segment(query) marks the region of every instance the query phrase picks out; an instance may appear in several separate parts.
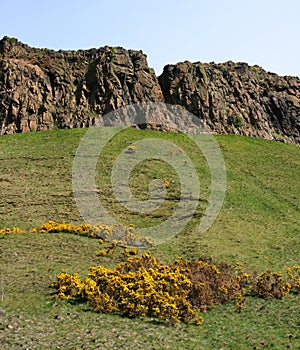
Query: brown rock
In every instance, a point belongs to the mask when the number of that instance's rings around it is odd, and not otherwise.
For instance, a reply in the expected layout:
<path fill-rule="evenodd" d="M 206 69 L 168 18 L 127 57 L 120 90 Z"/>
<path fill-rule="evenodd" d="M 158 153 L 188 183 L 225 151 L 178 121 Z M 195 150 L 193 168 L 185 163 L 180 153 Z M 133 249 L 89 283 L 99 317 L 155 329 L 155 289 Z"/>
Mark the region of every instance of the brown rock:
<path fill-rule="evenodd" d="M 83 127 L 91 125 L 100 120 L 103 115 L 114 109 L 130 104 L 142 101 L 163 101 L 161 90 L 154 72 L 148 67 L 146 56 L 140 51 L 127 50 L 120 48 L 105 47 L 97 49 L 73 51 L 57 51 L 31 48 L 23 43 L 5 37 L 0 42 L 0 134 L 50 129 L 54 127 L 63 128 Z"/>
<path fill-rule="evenodd" d="M 59 51 L 32 48 L 13 38 L 4 37 L 0 42 L 0 135 L 46 129 L 86 127 L 102 121 L 104 115 L 111 111 L 130 104 L 151 101 L 182 105 L 190 112 L 197 116 L 216 133 L 231 133 L 273 139 L 300 145 L 300 80 L 296 77 L 280 76 L 268 72 L 257 66 L 250 66 L 245 63 L 235 63 L 230 61 L 222 64 L 181 62 L 174 65 L 167 65 L 160 77 L 156 77 L 153 69 L 148 67 L 146 56 L 142 51 L 126 50 L 119 47 L 104 47 L 97 49 L 70 51 Z M 143 126 L 163 130 L 171 130 L 162 118 L 161 123 Z"/>
<path fill-rule="evenodd" d="M 172 104 L 179 104 L 185 107 L 191 112 L 200 118 L 214 131 L 218 133 L 230 133 L 274 139 L 286 142 L 300 144 L 300 80 L 295 77 L 281 77 L 272 73 L 268 73 L 258 66 L 249 66 L 245 63 L 234 63 L 230 61 L 223 64 L 215 64 L 192 63 L 186 62 L 166 66 L 159 80 L 166 102 Z"/>

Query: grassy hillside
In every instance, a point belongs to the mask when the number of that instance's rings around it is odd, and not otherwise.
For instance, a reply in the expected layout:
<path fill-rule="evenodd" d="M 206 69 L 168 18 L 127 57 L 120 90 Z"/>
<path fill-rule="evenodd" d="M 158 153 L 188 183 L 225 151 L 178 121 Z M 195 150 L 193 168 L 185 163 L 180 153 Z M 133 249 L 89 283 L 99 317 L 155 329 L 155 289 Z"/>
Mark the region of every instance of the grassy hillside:
<path fill-rule="evenodd" d="M 81 305 L 75 305 L 51 300 L 49 285 L 62 268 L 84 275 L 89 266 L 99 264 L 114 265 L 117 258 L 97 257 L 98 242 L 88 238 L 59 234 L 30 234 L 0 237 L 1 268 L 0 283 L 0 309 L 6 310 L 6 316 L 0 316 L 0 349 L 30 348 L 35 349 L 51 348 L 82 349 L 104 348 L 129 349 L 221 349 L 299 348 L 300 305 L 298 296 L 290 295 L 286 299 L 275 301 L 248 299 L 245 311 L 239 314 L 234 311 L 234 305 L 220 306 L 207 313 L 203 327 L 187 326 L 167 326 L 148 319 L 128 319 L 112 315 L 97 315 Z M 167 139 L 184 149 L 193 161 L 199 175 L 201 186 L 201 198 L 195 217 L 181 233 L 172 239 L 151 249 L 154 255 L 166 261 L 173 260 L 179 256 L 190 258 L 209 256 L 217 260 L 232 263 L 239 261 L 256 270 L 282 270 L 288 266 L 299 264 L 300 242 L 300 148 L 275 142 L 236 136 L 216 136 L 225 158 L 227 173 L 227 192 L 221 212 L 213 226 L 202 235 L 198 231 L 199 221 L 206 207 L 209 194 L 209 170 L 202 154 L 185 135 L 153 132 L 130 129 L 118 135 L 105 149 L 97 168 L 97 183 L 99 195 L 106 209 L 122 222 L 148 226 L 162 222 L 174 209 L 179 191 L 178 178 L 172 169 L 155 160 L 149 161 L 136 168 L 130 180 L 133 191 L 140 200 L 148 197 L 148 182 L 155 176 L 172 182 L 163 207 L 148 215 L 131 214 L 116 202 L 110 184 L 110 169 L 117 154 L 136 140 L 154 137 Z M 74 155 L 85 129 L 11 135 L 0 137 L 0 227 L 18 226 L 29 231 L 35 226 L 49 220 L 78 223 L 82 221 L 73 198 L 71 179 Z"/>

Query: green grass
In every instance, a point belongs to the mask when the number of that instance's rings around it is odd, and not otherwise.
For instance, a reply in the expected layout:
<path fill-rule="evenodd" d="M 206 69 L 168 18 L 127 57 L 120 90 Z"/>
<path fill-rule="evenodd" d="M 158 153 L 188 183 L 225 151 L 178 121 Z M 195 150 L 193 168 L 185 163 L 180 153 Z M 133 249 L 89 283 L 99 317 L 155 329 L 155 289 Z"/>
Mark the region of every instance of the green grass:
<path fill-rule="evenodd" d="M 0 309 L 5 310 L 6 316 L 0 316 L 0 349 L 152 349 L 300 349 L 300 307 L 299 296 L 291 295 L 284 299 L 276 301 L 248 298 L 245 310 L 236 314 L 234 305 L 230 304 L 218 307 L 204 315 L 205 322 L 202 327 L 180 325 L 176 327 L 158 323 L 151 319 L 129 319 L 114 315 L 99 315 L 89 310 L 86 305 L 76 305 L 52 300 L 49 286 L 61 269 L 85 275 L 89 266 L 100 264 L 114 265 L 119 258 L 96 257 L 96 252 L 99 247 L 96 240 L 65 234 L 30 234 L 0 237 Z M 109 183 L 111 166 L 118 152 L 138 139 L 152 137 L 167 139 L 182 147 L 194 162 L 201 182 L 201 194 L 200 203 L 195 216 L 186 229 L 171 240 L 152 248 L 153 254 L 166 261 L 173 260 L 178 256 L 189 258 L 210 256 L 219 261 L 233 262 L 239 261 L 256 270 L 282 270 L 288 266 L 299 264 L 300 242 L 300 147 L 275 142 L 236 136 L 216 136 L 225 158 L 228 180 L 226 198 L 220 214 L 212 227 L 205 233 L 199 234 L 197 228 L 209 196 L 209 171 L 202 155 L 185 135 L 153 132 L 130 129 L 117 136 L 104 151 L 97 168 L 97 183 L 99 195 L 107 209 L 122 222 L 148 226 L 161 222 L 172 213 L 179 192 L 177 175 L 158 161 L 147 162 L 135 170 L 131 178 L 132 191 L 142 200 L 148 197 L 148 183 L 154 176 L 174 181 L 162 208 L 150 215 L 131 214 L 116 202 Z M 71 179 L 73 159 L 78 145 L 86 130 L 81 129 L 4 136 L 0 138 L 0 226 L 18 226 L 27 230 L 50 219 L 60 221 L 78 223 L 82 221 L 73 198 Z"/>
<path fill-rule="evenodd" d="M 267 301 L 262 299 L 248 298 L 244 312 L 236 313 L 234 305 L 230 304 L 217 307 L 204 315 L 205 323 L 200 327 L 189 325 L 170 326 L 158 323 L 152 319 L 130 319 L 114 315 L 99 315 L 88 309 L 87 305 L 75 305 L 65 302 L 52 300 L 49 286 L 58 272 L 63 268 L 71 272 L 75 271 L 84 275 L 89 266 L 101 264 L 111 265 L 116 262 L 106 258 L 97 258 L 95 253 L 98 248 L 97 240 L 65 234 L 31 234 L 29 235 L 8 236 L 1 240 L 1 284 L 3 291 L 0 308 L 6 310 L 6 316 L 0 316 L 0 348 L 4 350 L 25 348 L 36 349 L 164 349 L 254 349 L 272 348 L 277 349 L 297 349 L 300 340 L 299 327 L 299 296 L 290 295 L 285 299 L 277 301 Z"/>

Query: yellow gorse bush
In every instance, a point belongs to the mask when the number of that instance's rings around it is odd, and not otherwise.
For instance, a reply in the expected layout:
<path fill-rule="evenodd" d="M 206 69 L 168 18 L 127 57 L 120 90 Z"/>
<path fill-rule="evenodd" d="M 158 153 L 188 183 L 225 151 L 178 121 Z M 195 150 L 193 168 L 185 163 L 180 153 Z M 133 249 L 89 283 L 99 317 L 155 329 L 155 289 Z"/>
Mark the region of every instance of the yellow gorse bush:
<path fill-rule="evenodd" d="M 126 150 L 126 153 L 136 153 L 137 149 L 138 148 L 134 145 L 129 145 Z"/>
<path fill-rule="evenodd" d="M 67 233 L 71 233 L 76 235 L 85 236 L 89 237 L 96 238 L 96 234 L 92 226 L 88 224 L 75 225 L 73 224 L 64 223 L 60 223 L 53 221 L 49 221 L 39 226 L 37 226 L 31 231 L 34 233 L 60 233 L 62 232 Z"/>
<path fill-rule="evenodd" d="M 71 233 L 77 235 L 89 237 L 94 238 L 100 238 L 106 241 L 112 242 L 116 245 L 124 246 L 139 247 L 149 247 L 153 245 L 153 241 L 148 237 L 142 237 L 138 231 L 135 231 L 134 226 L 132 224 L 128 226 L 122 224 L 118 224 L 110 225 L 100 223 L 94 226 L 87 224 L 83 224 L 77 225 L 65 223 L 60 223 L 53 221 L 48 221 L 42 225 L 36 227 L 31 231 L 34 233 Z"/>
<path fill-rule="evenodd" d="M 25 234 L 26 232 L 26 231 L 21 229 L 17 227 L 9 228 L 5 227 L 5 228 L 0 229 L 0 235 L 17 234 Z"/>
<path fill-rule="evenodd" d="M 266 271 L 259 276 L 255 281 L 255 293 L 259 296 L 268 299 L 278 298 L 282 298 L 286 296 L 290 291 L 292 287 L 290 283 L 285 280 L 281 272 L 274 272 Z"/>
<path fill-rule="evenodd" d="M 290 286 L 290 290 L 296 292 L 296 293 L 300 293 L 300 267 L 299 265 L 295 265 L 291 268 L 287 268 L 286 270 L 288 277 L 288 282 Z"/>
<path fill-rule="evenodd" d="M 91 267 L 87 276 L 81 281 L 77 274 L 68 274 L 64 271 L 57 276 L 57 281 L 51 285 L 58 290 L 56 297 L 86 301 L 97 311 L 103 313 L 119 313 L 130 317 L 143 316 L 148 316 L 171 322 L 192 322 L 198 325 L 202 324 L 203 319 L 199 314 L 200 310 L 204 312 L 221 303 L 235 302 L 236 311 L 241 312 L 245 306 L 246 296 L 249 295 L 272 299 L 285 297 L 291 291 L 299 292 L 299 277 L 294 275 L 300 271 L 297 266 L 287 271 L 290 281 L 285 280 L 281 272 L 265 272 L 260 275 L 250 274 L 243 271 L 242 264 L 234 267 L 224 263 L 216 265 L 213 261 L 193 260 L 184 260 L 180 258 L 172 264 L 168 265 L 160 263 L 149 253 L 138 256 L 136 250 L 125 249 L 124 253 L 126 260 L 112 269 L 103 266 Z"/>
<path fill-rule="evenodd" d="M 63 270 L 57 277 L 58 282 L 54 285 L 58 286 L 58 293 L 57 297 L 61 298 L 62 299 L 81 299 L 84 286 L 81 282 L 78 274 L 69 274 L 67 273 Z"/>
<path fill-rule="evenodd" d="M 116 312 L 130 317 L 143 316 L 153 317 L 171 322 L 187 322 L 194 320 L 197 325 L 202 324 L 202 318 L 198 316 L 199 309 L 191 305 L 189 298 L 191 283 L 190 279 L 175 265 L 169 266 L 158 263 L 156 259 L 152 257 L 150 253 L 129 258 L 125 262 L 118 264 L 113 270 L 103 266 L 91 267 L 87 276 L 83 281 L 80 281 L 77 274 L 66 274 L 64 271 L 57 276 L 57 282 L 51 285 L 58 290 L 57 297 L 69 299 L 82 299 L 90 302 L 90 304 L 96 311 L 104 313 Z"/>
<path fill-rule="evenodd" d="M 78 274 L 71 274 L 64 271 L 57 275 L 57 281 L 51 285 L 57 290 L 55 298 L 70 299 L 83 302 L 88 301 L 96 311 L 104 313 L 119 313 L 129 317 L 144 316 L 152 317 L 169 322 L 192 322 L 197 325 L 203 324 L 203 319 L 199 314 L 199 310 L 204 312 L 217 305 L 233 301 L 238 312 L 242 311 L 245 306 L 246 296 L 250 295 L 270 299 L 286 297 L 290 293 L 300 293 L 300 265 L 295 265 L 287 268 L 285 273 L 267 271 L 260 274 L 245 272 L 242 263 L 236 263 L 234 267 L 224 263 L 216 264 L 211 259 L 191 260 L 184 260 L 180 258 L 172 264 L 167 265 L 158 262 L 149 252 L 139 256 L 137 247 L 151 246 L 153 242 L 149 238 L 141 237 L 134 229 L 134 225 L 110 225 L 100 224 L 93 226 L 86 224 L 76 225 L 49 221 L 44 224 L 33 229 L 32 233 L 69 233 L 98 239 L 101 244 L 106 243 L 106 247 L 98 252 L 98 256 L 114 255 L 118 245 L 131 246 L 131 248 L 125 248 L 123 254 L 126 260 L 112 269 L 103 266 L 91 267 L 86 277 L 82 280 Z M 27 232 L 18 227 L 0 229 L 0 236 L 12 234 L 23 234 Z"/>

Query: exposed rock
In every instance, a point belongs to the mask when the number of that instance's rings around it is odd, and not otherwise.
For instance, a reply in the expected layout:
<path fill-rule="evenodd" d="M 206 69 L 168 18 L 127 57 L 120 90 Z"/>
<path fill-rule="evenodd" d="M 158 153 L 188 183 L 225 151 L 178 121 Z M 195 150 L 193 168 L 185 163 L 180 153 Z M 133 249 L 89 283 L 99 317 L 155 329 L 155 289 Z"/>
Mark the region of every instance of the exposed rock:
<path fill-rule="evenodd" d="M 5 316 L 6 314 L 7 313 L 3 310 L 0 310 L 0 316 Z"/>
<path fill-rule="evenodd" d="M 291 143 L 300 143 L 300 80 L 295 77 L 285 76 L 281 77 L 273 73 L 268 73 L 258 66 L 250 66 L 245 63 L 237 63 L 229 62 L 222 64 L 215 64 L 192 63 L 188 61 L 174 65 L 167 65 L 159 79 L 162 90 L 164 94 L 165 102 L 172 104 L 178 104 L 182 105 L 205 122 L 210 128 L 218 133 L 230 133 L 261 137 L 268 139 L 274 139 Z"/>
<path fill-rule="evenodd" d="M 300 80 L 296 77 L 282 77 L 265 71 L 257 66 L 250 66 L 245 63 L 228 62 L 223 64 L 208 63 L 210 64 L 184 62 L 173 65 L 167 65 L 159 79 L 155 75 L 154 70 L 148 67 L 146 56 L 142 51 L 126 50 L 119 47 L 104 47 L 97 49 L 70 51 L 60 51 L 32 48 L 14 38 L 4 37 L 0 42 L 0 134 L 59 128 L 85 127 L 101 121 L 103 116 L 108 112 L 129 104 L 151 101 L 181 105 L 197 116 L 216 133 L 232 133 L 265 138 L 300 144 Z M 152 127 L 160 129 L 160 125 Z"/>
<path fill-rule="evenodd" d="M 57 128 L 85 127 L 94 124 L 105 114 L 112 110 L 126 105 L 143 101 L 163 101 L 161 90 L 154 72 L 148 67 L 146 56 L 140 51 L 127 50 L 120 48 L 105 47 L 97 49 L 73 51 L 57 51 L 32 48 L 11 38 L 4 37 L 0 42 L 0 134 Z"/>

